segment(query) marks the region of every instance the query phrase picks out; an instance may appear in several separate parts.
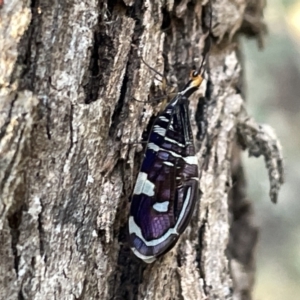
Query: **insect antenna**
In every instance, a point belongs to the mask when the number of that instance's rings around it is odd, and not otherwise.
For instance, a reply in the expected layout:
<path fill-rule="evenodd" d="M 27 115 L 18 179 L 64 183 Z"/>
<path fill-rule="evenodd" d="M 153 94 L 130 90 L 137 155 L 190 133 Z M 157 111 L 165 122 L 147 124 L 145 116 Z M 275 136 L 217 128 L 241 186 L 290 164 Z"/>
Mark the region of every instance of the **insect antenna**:
<path fill-rule="evenodd" d="M 163 78 L 164 78 L 166 77 L 154 68 L 149 65 L 142 57 L 140 57 L 143 63 L 151 70 Z M 161 79 L 160 81 L 162 81 Z"/>
<path fill-rule="evenodd" d="M 161 89 L 163 92 L 161 96 L 153 98 L 150 103 L 155 102 L 166 102 L 171 98 L 174 96 L 174 86 L 170 85 L 167 80 L 166 76 L 165 76 L 147 63 L 140 55 L 139 57 L 144 64 L 152 71 L 156 74 L 160 76 L 163 79 L 160 79 L 155 76 L 155 79 L 162 83 L 161 88 Z M 149 103 L 149 102 L 133 98 L 136 102 L 145 103 Z M 169 87 L 169 89 L 167 92 L 167 87 Z M 164 107 L 165 105 L 166 104 L 161 105 Z"/>
<path fill-rule="evenodd" d="M 162 82 L 163 86 L 162 89 L 165 90 L 167 86 L 168 87 L 173 88 L 175 87 L 170 84 L 169 83 L 165 75 L 164 75 L 158 71 L 154 68 L 149 65 L 142 57 L 140 57 L 142 61 L 147 67 L 158 75 L 162 78 L 161 80 L 157 78 L 154 79 L 156 79 L 161 82 Z"/>
<path fill-rule="evenodd" d="M 210 51 L 212 42 L 211 40 L 212 16 L 212 5 L 210 0 L 209 4 L 209 8 L 210 12 L 209 13 L 210 17 L 208 30 L 206 34 L 205 43 L 204 41 L 203 57 L 200 66 L 198 70 L 198 74 L 200 74 L 203 78 L 203 76 L 205 69 L 205 65 L 208 60 L 208 55 Z"/>

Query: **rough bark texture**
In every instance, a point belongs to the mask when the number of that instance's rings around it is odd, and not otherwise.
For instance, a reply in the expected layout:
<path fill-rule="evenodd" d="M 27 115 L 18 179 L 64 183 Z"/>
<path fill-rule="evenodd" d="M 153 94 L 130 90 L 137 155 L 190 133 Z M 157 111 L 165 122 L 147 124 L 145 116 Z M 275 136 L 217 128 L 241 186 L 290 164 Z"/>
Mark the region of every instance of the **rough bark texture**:
<path fill-rule="evenodd" d="M 168 79 L 177 80 L 179 87 L 185 82 L 191 68 L 200 64 L 204 38 L 209 22 L 209 1 L 109 0 L 29 1 L 5 0 L 0 9 L 0 186 L 1 191 L 0 212 L 0 299 L 250 299 L 254 276 L 254 250 L 258 232 L 251 219 L 252 211 L 244 190 L 245 183 L 240 160 L 240 146 L 250 149 L 250 155 L 264 155 L 271 179 L 271 197 L 274 202 L 282 179 L 282 163 L 279 145 L 275 137 L 248 117 L 244 106 L 241 62 L 238 37 L 241 33 L 256 36 L 261 44 L 264 30 L 262 19 L 263 0 L 212 0 L 212 47 L 209 59 L 209 79 L 190 103 L 195 136 L 201 121 L 206 120 L 206 129 L 201 128 L 201 141 L 196 142 L 201 170 L 201 197 L 190 225 L 177 244 L 171 251 L 151 265 L 146 265 L 132 255 L 126 241 L 126 226 L 130 197 L 142 156 L 141 146 L 137 144 L 150 119 L 160 109 L 154 91 L 159 90 L 156 74 L 143 63 L 140 57 L 159 72 L 167 74 Z"/>

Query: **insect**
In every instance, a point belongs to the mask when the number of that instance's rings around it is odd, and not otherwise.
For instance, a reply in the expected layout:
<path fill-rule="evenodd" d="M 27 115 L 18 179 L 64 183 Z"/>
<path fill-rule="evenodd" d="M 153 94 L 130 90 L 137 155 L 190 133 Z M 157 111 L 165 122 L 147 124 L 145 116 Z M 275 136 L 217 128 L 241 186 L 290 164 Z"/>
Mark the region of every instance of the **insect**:
<path fill-rule="evenodd" d="M 184 88 L 170 102 L 154 122 L 146 148 L 144 158 L 133 193 L 129 219 L 129 240 L 130 246 L 135 255 L 149 264 L 173 247 L 187 226 L 192 215 L 196 201 L 199 197 L 198 166 L 189 117 L 188 98 L 200 86 L 203 79 L 199 71 L 191 71 L 190 79 Z"/>
<path fill-rule="evenodd" d="M 128 225 L 130 246 L 134 254 L 147 263 L 151 263 L 171 249 L 176 243 L 188 225 L 193 213 L 195 204 L 199 198 L 198 160 L 196 156 L 189 116 L 188 98 L 199 88 L 203 80 L 203 66 L 210 48 L 210 38 L 206 39 L 210 32 L 212 19 L 212 10 L 210 5 L 211 18 L 209 31 L 205 38 L 204 54 L 201 65 L 198 71 L 192 71 L 189 80 L 185 86 L 168 104 L 155 120 L 149 135 L 143 162 L 136 182 L 132 197 Z"/>

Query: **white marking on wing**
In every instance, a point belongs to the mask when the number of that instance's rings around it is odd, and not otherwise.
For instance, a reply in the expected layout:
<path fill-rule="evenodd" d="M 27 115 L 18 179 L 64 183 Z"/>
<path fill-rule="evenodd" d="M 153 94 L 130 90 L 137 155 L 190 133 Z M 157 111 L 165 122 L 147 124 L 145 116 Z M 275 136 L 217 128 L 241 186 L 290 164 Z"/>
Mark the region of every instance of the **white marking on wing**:
<path fill-rule="evenodd" d="M 133 215 L 129 217 L 129 233 L 131 234 L 135 233 L 134 234 L 141 239 L 146 246 L 155 246 L 160 244 L 164 241 L 171 235 L 173 234 L 178 235 L 177 229 L 178 225 L 182 220 L 186 212 L 186 209 L 191 199 L 190 200 L 191 192 L 191 187 L 189 187 L 187 191 L 186 197 L 184 200 L 182 209 L 180 213 L 176 224 L 174 228 L 169 228 L 169 229 L 164 235 L 157 239 L 154 239 L 149 241 L 145 240 L 142 234 L 140 227 L 135 223 Z"/>
<path fill-rule="evenodd" d="M 172 156 L 177 157 L 181 157 L 186 163 L 191 164 L 198 164 L 198 161 L 196 156 L 191 156 L 183 157 L 183 156 L 176 153 L 172 151 L 162 149 L 164 150 L 162 151 L 165 151 L 171 154 Z"/>
<path fill-rule="evenodd" d="M 131 248 L 135 255 L 141 259 L 145 262 L 147 263 L 151 263 L 156 260 L 156 257 L 154 256 L 146 256 L 142 254 L 139 252 L 138 251 L 136 248 Z"/>
<path fill-rule="evenodd" d="M 175 140 L 171 139 L 167 137 L 165 137 L 165 140 L 177 145 L 180 147 L 185 147 L 185 145 L 180 143 Z"/>
<path fill-rule="evenodd" d="M 174 164 L 170 162 L 166 161 L 164 161 L 163 164 L 170 166 L 174 166 Z"/>
<path fill-rule="evenodd" d="M 152 247 L 158 245 L 168 238 L 171 234 L 179 235 L 178 234 L 176 225 L 175 228 L 170 228 L 164 235 L 157 239 L 154 239 L 149 241 L 145 240 L 142 234 L 141 230 L 137 225 L 134 220 L 134 218 L 135 217 L 131 216 L 129 218 L 129 233 L 131 234 L 133 233 L 142 240 L 145 245 L 148 246 Z"/>
<path fill-rule="evenodd" d="M 147 148 L 152 150 L 156 152 L 158 152 L 160 149 L 160 147 L 155 144 L 151 142 L 149 144 L 148 142 Z"/>
<path fill-rule="evenodd" d="M 171 153 L 170 154 L 174 157 L 178 157 L 182 158 L 185 162 L 191 165 L 193 164 L 197 165 L 198 163 L 197 157 L 195 156 L 191 156 L 183 157 L 183 156 L 176 153 L 172 151 L 164 149 L 165 148 L 160 148 L 160 147 L 153 143 L 148 143 L 147 148 L 152 150 L 156 152 L 157 152 L 161 150 L 165 152 Z M 179 166 L 178 168 L 180 168 Z"/>
<path fill-rule="evenodd" d="M 169 118 L 168 120 L 165 116 L 160 116 L 159 119 L 164 122 L 169 122 Z"/>
<path fill-rule="evenodd" d="M 166 133 L 166 129 L 161 127 L 162 126 L 156 125 L 153 127 L 153 131 L 158 134 L 164 137 Z"/>
<path fill-rule="evenodd" d="M 166 212 L 168 211 L 169 201 L 164 201 L 166 202 L 156 202 L 153 206 L 154 209 L 159 212 Z"/>
<path fill-rule="evenodd" d="M 197 166 L 198 162 L 197 157 L 195 156 L 186 156 L 188 157 L 183 157 L 183 158 L 187 163 L 193 165 L 191 164 L 196 164 Z"/>
<path fill-rule="evenodd" d="M 154 196 L 154 190 L 155 186 L 152 182 L 147 179 L 147 174 L 143 172 L 139 172 L 135 187 L 133 193 L 135 195 L 139 195 L 143 193 L 144 194 L 150 197 L 153 196 Z"/>

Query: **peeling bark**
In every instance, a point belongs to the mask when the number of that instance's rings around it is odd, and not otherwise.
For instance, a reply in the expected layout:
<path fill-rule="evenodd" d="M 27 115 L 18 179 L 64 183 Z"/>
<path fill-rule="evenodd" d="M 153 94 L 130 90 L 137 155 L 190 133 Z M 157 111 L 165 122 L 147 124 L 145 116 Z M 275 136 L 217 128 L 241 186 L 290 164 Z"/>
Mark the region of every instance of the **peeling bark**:
<path fill-rule="evenodd" d="M 191 112 L 201 170 L 200 186 L 202 195 L 190 225 L 172 250 L 153 264 L 146 265 L 134 257 L 127 245 L 126 224 L 130 197 L 142 156 L 142 147 L 138 144 L 152 116 L 158 113 L 160 103 L 154 100 L 161 89 L 155 73 L 142 62 L 141 58 L 159 72 L 166 74 L 169 82 L 177 82 L 180 87 L 184 84 L 191 68 L 200 64 L 204 42 L 203 38 L 209 23 L 209 1 L 132 1 L 84 1 L 71 0 L 62 2 L 10 0 L 0 6 L 0 185 L 1 192 L 0 207 L 0 295 L 3 299 L 251 299 L 255 268 L 254 251 L 258 230 L 252 220 L 252 208 L 244 190 L 245 182 L 240 159 L 241 148 L 248 148 L 251 156 L 264 155 L 271 183 L 270 198 L 275 202 L 283 177 L 282 157 L 279 142 L 266 126 L 261 126 L 248 116 L 245 108 L 241 60 L 239 50 L 239 37 L 242 33 L 256 37 L 261 46 L 265 27 L 262 18 L 263 0 L 212 0 L 212 47 L 209 59 L 209 79 L 191 100 Z"/>

